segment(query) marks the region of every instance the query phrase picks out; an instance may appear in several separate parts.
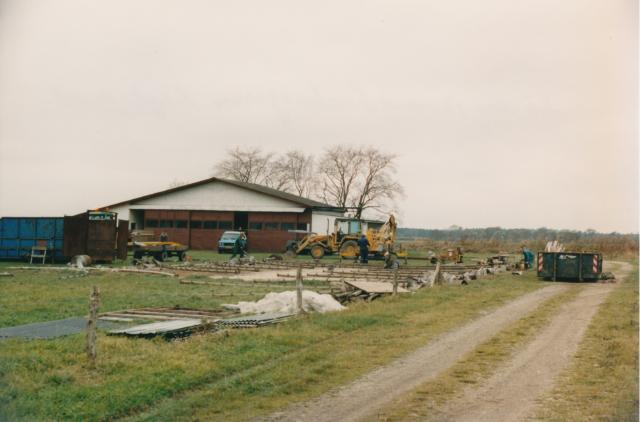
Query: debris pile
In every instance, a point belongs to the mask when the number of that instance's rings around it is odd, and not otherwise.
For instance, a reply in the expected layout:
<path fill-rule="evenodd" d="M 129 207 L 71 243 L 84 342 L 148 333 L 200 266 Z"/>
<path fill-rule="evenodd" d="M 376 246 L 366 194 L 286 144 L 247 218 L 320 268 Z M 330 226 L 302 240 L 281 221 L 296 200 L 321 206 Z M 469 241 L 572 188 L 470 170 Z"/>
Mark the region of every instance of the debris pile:
<path fill-rule="evenodd" d="M 229 261 L 229 265 L 233 266 L 244 265 L 255 265 L 256 261 L 255 257 L 251 256 L 247 256 L 245 257 L 235 257 L 230 259 Z"/>
<path fill-rule="evenodd" d="M 226 308 L 239 311 L 242 314 L 282 313 L 295 313 L 297 309 L 297 295 L 296 291 L 286 291 L 277 293 L 268 293 L 264 298 L 254 302 L 240 302 L 236 304 L 226 304 L 222 306 Z M 339 311 L 346 309 L 330 295 L 326 294 L 319 294 L 312 291 L 302 290 L 302 307 L 305 312 L 317 312 L 321 313 Z"/>
<path fill-rule="evenodd" d="M 548 241 L 545 247 L 545 252 L 563 252 L 566 250 L 565 249 L 564 245 L 560 243 L 556 240 L 552 241 Z"/>
<path fill-rule="evenodd" d="M 494 267 L 483 267 L 461 273 L 456 273 L 432 271 L 427 271 L 422 278 L 414 279 L 414 283 L 421 287 L 426 285 L 430 287 L 436 284 L 443 284 L 466 285 L 473 281 L 490 274 L 497 274 L 506 271 L 506 266 L 498 266 Z"/>
<path fill-rule="evenodd" d="M 92 265 L 92 258 L 88 255 L 75 255 L 77 256 L 73 256 L 68 264 L 69 266 L 74 267 L 80 269 L 84 269 L 84 268 Z"/>
<path fill-rule="evenodd" d="M 394 289 L 394 284 L 387 282 L 355 281 L 344 281 L 340 292 L 332 294 L 336 299 L 342 303 L 359 300 L 369 301 L 369 302 L 384 295 L 393 293 Z M 397 285 L 396 292 L 399 293 L 409 293 L 410 291 L 403 287 Z"/>
<path fill-rule="evenodd" d="M 243 316 L 234 318 L 230 318 L 218 321 L 216 323 L 219 327 L 230 328 L 255 328 L 284 321 L 293 317 L 295 314 L 287 313 L 265 313 L 257 315 Z"/>

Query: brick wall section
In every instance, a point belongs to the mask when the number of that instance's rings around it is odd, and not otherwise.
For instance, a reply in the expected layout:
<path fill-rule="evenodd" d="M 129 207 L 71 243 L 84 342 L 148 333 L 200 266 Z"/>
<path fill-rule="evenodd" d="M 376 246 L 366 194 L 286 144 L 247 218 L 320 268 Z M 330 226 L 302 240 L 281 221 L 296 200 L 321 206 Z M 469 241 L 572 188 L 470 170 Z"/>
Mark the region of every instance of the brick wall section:
<path fill-rule="evenodd" d="M 184 244 L 189 244 L 189 233 L 188 229 L 183 229 L 164 227 L 148 228 L 146 225 L 146 220 L 150 219 L 161 220 L 170 220 L 175 222 L 175 220 L 188 220 L 189 216 L 189 211 L 159 210 L 145 210 L 145 230 L 150 231 L 152 230 L 156 236 L 156 240 L 159 240 L 160 233 L 166 232 L 170 240 Z"/>
<path fill-rule="evenodd" d="M 153 231 L 157 239 L 163 231 L 168 234 L 169 240 L 189 245 L 190 249 L 199 250 L 216 250 L 218 241 L 223 232 L 231 229 L 218 229 L 192 228 L 191 221 L 220 221 L 233 222 L 234 212 L 206 211 L 145 210 L 144 215 L 145 222 L 149 219 L 160 220 L 170 220 L 174 222 L 178 220 L 189 220 L 188 228 L 164 227 L 157 227 L 153 228 L 145 226 L 145 230 Z M 307 211 L 303 213 L 283 213 L 249 212 L 248 217 L 249 225 L 253 222 L 263 223 L 263 230 L 247 230 L 249 252 L 283 252 L 288 240 L 303 238 L 303 234 L 290 233 L 281 229 L 275 230 L 264 230 L 264 223 L 292 223 L 295 229 L 300 224 L 306 225 L 311 223 L 311 212 Z"/>
<path fill-rule="evenodd" d="M 190 249 L 198 250 L 217 250 L 218 242 L 221 236 L 227 229 L 190 229 L 191 235 Z M 233 224 L 233 212 L 200 211 L 191 211 L 191 221 L 225 221 Z"/>
<path fill-rule="evenodd" d="M 311 224 L 311 213 L 308 211 L 302 214 L 296 213 L 261 213 L 253 212 L 249 213 L 249 227 L 252 222 L 263 222 L 263 230 L 249 230 L 247 234 L 248 237 L 249 251 L 254 252 L 284 252 L 287 240 L 300 239 L 305 236 L 301 234 L 292 233 L 282 230 L 264 230 L 264 223 L 272 222 L 275 223 L 294 223 L 294 230 L 298 224 Z"/>

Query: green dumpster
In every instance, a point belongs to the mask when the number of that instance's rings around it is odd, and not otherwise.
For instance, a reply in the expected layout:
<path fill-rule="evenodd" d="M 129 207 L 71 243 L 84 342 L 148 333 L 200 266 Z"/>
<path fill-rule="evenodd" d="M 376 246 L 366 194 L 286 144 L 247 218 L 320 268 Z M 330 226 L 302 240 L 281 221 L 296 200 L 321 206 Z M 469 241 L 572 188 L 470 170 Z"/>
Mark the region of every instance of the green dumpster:
<path fill-rule="evenodd" d="M 537 273 L 538 277 L 548 280 L 585 281 L 594 281 L 599 280 L 602 272 L 602 256 L 600 253 L 580 252 L 538 252 L 537 257 Z"/>

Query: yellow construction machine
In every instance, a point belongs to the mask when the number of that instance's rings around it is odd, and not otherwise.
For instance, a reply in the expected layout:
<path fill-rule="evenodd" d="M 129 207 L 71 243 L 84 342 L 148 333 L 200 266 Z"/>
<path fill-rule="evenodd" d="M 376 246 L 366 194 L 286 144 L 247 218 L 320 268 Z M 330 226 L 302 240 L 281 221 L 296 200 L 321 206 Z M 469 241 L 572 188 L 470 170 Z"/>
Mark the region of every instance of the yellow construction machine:
<path fill-rule="evenodd" d="M 316 234 L 309 234 L 299 241 L 291 241 L 287 246 L 287 251 L 297 254 L 309 253 L 315 259 L 320 259 L 325 255 L 338 253 L 343 258 L 356 258 L 359 254 L 359 247 L 357 242 L 364 232 L 369 242 L 370 257 L 382 259 L 389 254 L 394 254 L 398 257 L 406 257 L 407 253 L 401 250 L 395 250 L 397 224 L 392 214 L 388 221 L 366 220 L 350 218 L 336 218 L 333 232 L 324 235 Z"/>

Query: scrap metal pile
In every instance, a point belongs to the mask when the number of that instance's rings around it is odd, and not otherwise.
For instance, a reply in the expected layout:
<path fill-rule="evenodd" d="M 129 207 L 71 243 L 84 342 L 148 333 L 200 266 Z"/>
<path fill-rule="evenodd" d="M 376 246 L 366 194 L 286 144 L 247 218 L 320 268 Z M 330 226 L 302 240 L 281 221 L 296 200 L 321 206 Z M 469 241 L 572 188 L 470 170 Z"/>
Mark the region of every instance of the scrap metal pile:
<path fill-rule="evenodd" d="M 167 338 L 184 337 L 199 331 L 217 331 L 228 328 L 252 328 L 281 322 L 294 316 L 292 312 L 267 313 L 256 315 L 237 316 L 237 312 L 226 310 L 211 310 L 176 308 L 141 308 L 103 313 L 99 315 L 99 320 L 104 321 L 128 323 L 132 322 L 137 324 L 135 325 L 110 330 L 108 334 L 138 337 L 150 337 L 161 336 Z"/>
<path fill-rule="evenodd" d="M 283 283 L 295 281 L 296 269 L 300 268 L 305 279 L 326 283 L 332 296 L 341 303 L 360 300 L 369 301 L 394 293 L 394 284 L 396 285 L 395 293 L 407 293 L 423 287 L 428 287 L 439 284 L 451 284 L 464 285 L 489 274 L 495 274 L 506 270 L 506 266 L 497 263 L 490 268 L 483 263 L 472 265 L 448 264 L 406 266 L 392 270 L 374 265 L 365 266 L 352 262 L 336 264 L 319 261 L 297 261 L 270 260 L 261 262 L 252 261 L 242 265 L 236 265 L 224 262 L 194 263 L 163 266 L 166 270 L 174 269 L 184 271 L 212 273 L 211 278 L 225 278 L 231 280 L 259 283 L 273 282 L 278 279 Z"/>

